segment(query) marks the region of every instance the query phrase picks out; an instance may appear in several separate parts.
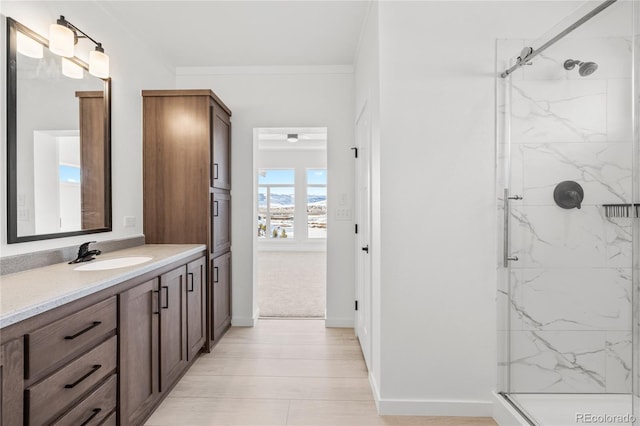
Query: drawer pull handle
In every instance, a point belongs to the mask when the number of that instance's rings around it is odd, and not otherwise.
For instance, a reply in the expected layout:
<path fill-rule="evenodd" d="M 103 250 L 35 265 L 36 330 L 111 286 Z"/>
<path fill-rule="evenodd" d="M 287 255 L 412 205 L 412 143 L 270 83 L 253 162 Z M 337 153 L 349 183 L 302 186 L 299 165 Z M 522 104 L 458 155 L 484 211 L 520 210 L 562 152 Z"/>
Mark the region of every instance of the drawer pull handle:
<path fill-rule="evenodd" d="M 168 302 L 169 296 L 169 287 L 167 286 L 162 286 L 162 289 L 165 289 L 166 293 L 165 291 L 166 298 L 165 296 L 165 305 L 163 306 L 160 307 L 167 310 L 169 307 L 169 300 Z"/>
<path fill-rule="evenodd" d="M 187 289 L 188 292 L 194 292 L 194 275 L 195 274 L 191 273 L 186 274 L 190 277 L 191 287 L 191 289 Z"/>
<path fill-rule="evenodd" d="M 96 327 L 102 324 L 102 322 L 100 321 L 94 321 L 91 325 L 73 335 L 69 336 L 65 336 L 64 340 L 72 340 L 87 332 Z"/>
<path fill-rule="evenodd" d="M 85 426 L 89 424 L 102 410 L 101 408 L 96 408 L 91 411 L 93 412 L 89 418 L 80 425 L 81 426 Z"/>
<path fill-rule="evenodd" d="M 102 365 L 93 365 L 92 369 L 86 374 L 71 384 L 67 384 L 64 386 L 67 390 L 73 388 L 79 384 L 90 376 L 102 367 Z"/>

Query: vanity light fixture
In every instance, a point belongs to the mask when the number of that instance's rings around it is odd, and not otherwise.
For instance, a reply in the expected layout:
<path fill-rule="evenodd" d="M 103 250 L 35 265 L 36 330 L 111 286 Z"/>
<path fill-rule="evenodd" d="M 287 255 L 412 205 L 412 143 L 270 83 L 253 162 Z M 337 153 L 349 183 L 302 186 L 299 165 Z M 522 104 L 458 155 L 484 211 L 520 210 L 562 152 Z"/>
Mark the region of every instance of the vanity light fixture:
<path fill-rule="evenodd" d="M 109 77 L 109 58 L 104 52 L 102 45 L 87 34 L 69 22 L 61 15 L 56 24 L 50 25 L 49 40 L 49 49 L 54 53 L 64 57 L 70 58 L 74 56 L 74 47 L 80 38 L 85 38 L 93 42 L 96 46 L 95 50 L 90 52 L 89 57 L 89 72 L 94 76 L 105 79 Z"/>
<path fill-rule="evenodd" d="M 70 78 L 77 79 L 83 79 L 83 73 L 84 69 L 80 66 L 68 59 L 63 57 L 62 60 L 62 74 Z"/>
<path fill-rule="evenodd" d="M 43 58 L 43 45 L 37 41 L 19 31 L 17 33 L 16 47 L 18 52 L 26 56 L 33 58 Z"/>
<path fill-rule="evenodd" d="M 298 141 L 298 134 L 288 134 L 287 137 L 287 141 L 291 143 L 299 142 Z"/>

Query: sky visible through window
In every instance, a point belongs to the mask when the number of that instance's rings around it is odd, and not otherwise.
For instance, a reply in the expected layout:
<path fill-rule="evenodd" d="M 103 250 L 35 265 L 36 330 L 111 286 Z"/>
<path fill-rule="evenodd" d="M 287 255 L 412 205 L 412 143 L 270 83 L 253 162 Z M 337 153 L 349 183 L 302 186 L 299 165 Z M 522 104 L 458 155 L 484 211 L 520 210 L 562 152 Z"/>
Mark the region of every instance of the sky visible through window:
<path fill-rule="evenodd" d="M 326 169 L 308 169 L 307 172 L 307 184 L 322 184 L 327 185 L 327 176 Z"/>
<path fill-rule="evenodd" d="M 80 167 L 61 165 L 59 167 L 59 178 L 61 182 L 80 183 L 81 179 Z"/>

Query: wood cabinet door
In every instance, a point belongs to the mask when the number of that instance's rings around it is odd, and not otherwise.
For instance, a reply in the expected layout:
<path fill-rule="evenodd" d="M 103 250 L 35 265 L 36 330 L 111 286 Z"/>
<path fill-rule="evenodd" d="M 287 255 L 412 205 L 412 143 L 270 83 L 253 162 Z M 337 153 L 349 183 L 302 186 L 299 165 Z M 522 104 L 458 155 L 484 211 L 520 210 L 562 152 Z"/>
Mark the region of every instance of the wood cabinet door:
<path fill-rule="evenodd" d="M 23 413 L 24 405 L 23 394 L 24 385 L 23 381 L 24 371 L 24 363 L 23 340 L 17 339 L 6 343 L 0 347 L 0 426 L 17 426 L 23 424 Z"/>
<path fill-rule="evenodd" d="M 159 294 L 160 312 L 160 391 L 165 392 L 181 375 L 188 364 L 187 358 L 186 285 L 186 266 L 183 266 L 160 276 L 160 290 Z"/>
<path fill-rule="evenodd" d="M 231 124 L 229 115 L 224 110 L 214 103 L 211 108 L 212 113 L 211 122 L 213 128 L 211 134 L 212 134 L 211 161 L 211 181 L 214 188 L 229 190 L 231 186 L 230 159 Z"/>
<path fill-rule="evenodd" d="M 206 257 L 201 258 L 192 262 L 187 265 L 187 287 L 186 291 L 187 309 L 187 336 L 188 360 L 190 361 L 195 358 L 205 342 L 206 338 Z"/>
<path fill-rule="evenodd" d="M 229 326 L 231 321 L 231 253 L 227 253 L 214 259 L 213 258 L 211 271 L 212 303 L 213 310 L 212 317 L 212 340 L 217 341 Z"/>
<path fill-rule="evenodd" d="M 158 289 L 159 283 L 157 278 L 119 294 L 120 308 L 119 312 L 120 322 L 120 378 L 119 382 L 120 390 L 120 425 L 133 425 L 140 424 L 147 416 L 152 409 L 159 395 L 158 341 L 159 321 Z"/>
<path fill-rule="evenodd" d="M 230 193 L 223 191 L 215 190 L 211 195 L 212 204 L 211 208 L 212 216 L 211 237 L 212 245 L 211 249 L 214 257 L 226 252 L 230 250 L 231 244 L 231 204 Z"/>

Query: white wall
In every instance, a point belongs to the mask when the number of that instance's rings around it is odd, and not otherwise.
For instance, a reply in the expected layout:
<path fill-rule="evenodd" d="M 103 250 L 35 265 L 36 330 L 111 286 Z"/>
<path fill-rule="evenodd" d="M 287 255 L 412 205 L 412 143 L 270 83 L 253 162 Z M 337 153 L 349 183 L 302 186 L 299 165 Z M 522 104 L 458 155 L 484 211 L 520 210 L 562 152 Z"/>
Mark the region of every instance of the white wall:
<path fill-rule="evenodd" d="M 174 73 L 162 60 L 149 53 L 151 49 L 131 35 L 126 28 L 94 2 L 59 2 L 51 1 L 35 2 L 7 1 L 3 0 L 0 9 L 2 16 L 2 34 L 6 34 L 4 16 L 11 17 L 46 37 L 49 24 L 54 23 L 60 14 L 101 42 L 110 58 L 112 83 L 112 170 L 113 232 L 106 233 L 7 245 L 6 240 L 6 188 L 4 184 L 0 190 L 0 219 L 2 234 L 0 245 L 0 255 L 5 256 L 47 249 L 76 245 L 89 239 L 102 240 L 142 235 L 142 149 L 141 90 L 149 88 L 172 88 L 175 83 Z M 0 136 L 2 143 L 0 158 L 1 167 L 0 174 L 6 177 L 6 116 L 1 114 Z M 0 75 L 5 82 L 6 59 L 5 44 L 0 45 Z M 137 220 L 136 227 L 123 228 L 123 216 L 134 216 Z M 1 105 L 6 105 L 5 90 L 2 91 Z M 80 41 L 79 46 L 86 42 Z"/>
<path fill-rule="evenodd" d="M 232 189 L 233 293 L 233 325 L 252 325 L 257 313 L 257 299 L 253 297 L 256 292 L 257 279 L 254 275 L 251 259 L 255 259 L 254 174 L 253 129 L 260 127 L 328 127 L 328 144 L 327 151 L 329 200 L 338 198 L 338 194 L 347 193 L 349 207 L 353 207 L 353 160 L 350 148 L 353 144 L 353 75 L 350 67 L 312 67 L 250 68 L 223 69 L 179 68 L 177 72 L 176 88 L 210 88 L 232 109 Z M 353 254 L 353 221 L 335 221 L 334 211 L 330 206 L 328 222 L 327 269 L 327 324 L 335 326 L 353 326 L 354 279 Z"/>
<path fill-rule="evenodd" d="M 447 415 L 491 415 L 490 393 L 496 382 L 496 319 L 495 310 L 496 266 L 494 97 L 495 85 L 495 39 L 514 37 L 536 39 L 578 6 L 575 2 L 426 2 L 379 2 L 379 13 L 370 15 L 370 22 L 377 17 L 380 102 L 380 141 L 377 153 L 373 153 L 380 163 L 374 179 L 374 200 L 379 197 L 379 222 L 374 221 L 374 238 L 379 232 L 380 264 L 373 272 L 374 319 L 380 317 L 379 330 L 374 330 L 374 374 L 379 393 L 379 410 L 384 413 Z M 375 47 L 376 38 L 372 31 L 365 33 L 356 68 L 356 104 L 375 88 Z M 375 345 L 380 347 L 379 361 L 375 360 Z"/>

